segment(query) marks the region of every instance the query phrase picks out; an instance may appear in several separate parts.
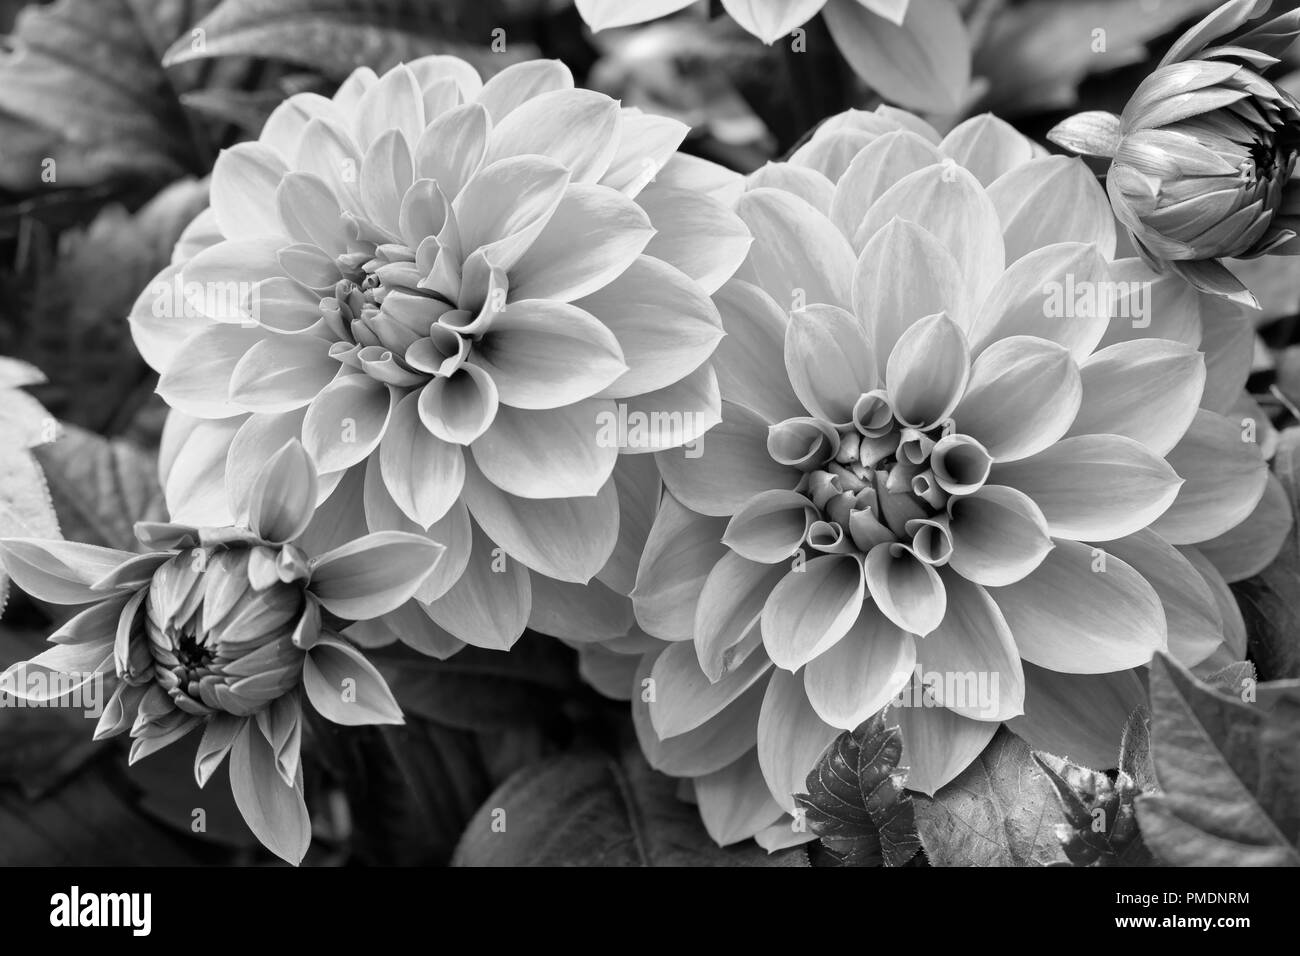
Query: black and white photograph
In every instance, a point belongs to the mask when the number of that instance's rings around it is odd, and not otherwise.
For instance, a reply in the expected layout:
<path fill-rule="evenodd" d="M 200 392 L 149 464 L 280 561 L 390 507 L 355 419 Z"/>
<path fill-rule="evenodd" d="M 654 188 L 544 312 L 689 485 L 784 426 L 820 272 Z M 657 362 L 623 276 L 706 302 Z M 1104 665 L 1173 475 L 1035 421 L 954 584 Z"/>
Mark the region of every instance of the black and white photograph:
<path fill-rule="evenodd" d="M 880 906 L 923 906 L 942 923 L 947 899 L 981 883 L 1008 925 L 1200 931 L 1220 946 L 1286 916 L 1242 870 L 1300 865 L 1300 1 L 1248 0 L 0 0 L 0 879 L 37 895 L 3 924 L 182 940 L 245 885 L 310 908 L 356 887 L 378 906 L 392 868 L 426 868 L 433 886 L 483 886 L 465 869 L 946 868 L 962 875 L 881 873 L 853 885 Z M 814 877 L 772 874 L 766 892 L 817 900 Z"/>

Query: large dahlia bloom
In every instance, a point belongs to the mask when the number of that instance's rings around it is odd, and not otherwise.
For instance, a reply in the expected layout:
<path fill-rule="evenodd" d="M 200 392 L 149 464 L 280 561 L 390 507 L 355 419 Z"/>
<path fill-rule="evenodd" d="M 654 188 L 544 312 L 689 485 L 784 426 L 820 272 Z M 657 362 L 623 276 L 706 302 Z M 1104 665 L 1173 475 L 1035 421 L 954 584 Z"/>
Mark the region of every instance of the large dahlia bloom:
<path fill-rule="evenodd" d="M 628 680 L 641 741 L 653 766 L 692 779 L 705 822 L 720 843 L 758 834 L 770 846 L 806 836 L 780 821 L 827 743 L 888 704 L 902 726 L 909 787 L 932 794 L 973 761 L 1003 721 L 1038 745 L 1101 767 L 1113 761 L 1122 724 L 1142 698 L 1142 666 L 1165 647 L 1191 665 L 1245 646 L 1241 621 L 1216 561 L 1233 577 L 1256 570 L 1274 554 L 1291 516 L 1272 490 L 1257 438 L 1256 409 L 1240 404 L 1252 335 L 1233 307 L 1130 259 L 1115 261 L 1116 232 L 1106 196 L 1080 160 L 1047 156 L 992 116 L 969 120 L 942 138 L 912 116 L 850 113 L 831 118 L 813 138 L 812 161 L 770 166 L 756 173 L 736 207 L 755 237 L 747 262 L 717 296 L 728 335 L 715 358 L 723 390 L 723 421 L 706 435 L 702 456 L 656 455 L 668 493 L 655 518 L 632 597 L 642 629 L 665 642 L 637 657 L 603 652 L 585 667 L 598 681 Z"/>
<path fill-rule="evenodd" d="M 1149 264 L 1178 273 L 1199 289 L 1257 306 L 1254 297 L 1220 260 L 1300 252 L 1300 191 L 1293 176 L 1300 143 L 1300 102 L 1263 76 L 1300 34 L 1300 11 L 1292 10 L 1247 31 L 1243 25 L 1268 11 L 1271 0 L 1229 0 L 1184 34 L 1135 92 L 1120 116 L 1094 111 L 1073 116 L 1051 131 L 1051 139 L 1077 152 L 1111 158 L 1106 185 L 1117 216 L 1129 232 L 1138 251 Z"/>
<path fill-rule="evenodd" d="M 607 566 L 619 540 L 619 485 L 636 465 L 619 465 L 621 453 L 652 452 L 690 442 L 719 420 L 719 390 L 709 359 L 723 333 L 711 294 L 734 272 L 750 244 L 745 228 L 723 203 L 683 183 L 726 186 L 704 163 L 673 156 L 688 127 L 631 110 L 602 94 L 574 88 L 568 69 L 554 60 L 518 63 L 485 82 L 462 60 L 434 55 L 379 75 L 360 68 L 330 100 L 310 93 L 292 96 L 272 114 L 258 140 L 224 151 L 213 170 L 210 207 L 182 237 L 173 263 L 141 297 L 131 317 L 135 338 L 146 359 L 161 373 L 159 392 L 178 413 L 163 441 L 168 504 L 181 519 L 220 524 L 224 472 L 239 484 L 285 438 L 299 437 L 313 460 L 340 537 L 384 529 L 417 532 L 447 545 L 449 553 L 416 594 L 420 604 L 387 621 L 414 642 L 507 647 L 522 633 L 539 590 L 589 581 Z"/>
<path fill-rule="evenodd" d="M 56 646 L 5 671 L 0 686 L 23 699 L 47 701 L 66 697 L 87 682 L 108 679 L 116 683 L 94 733 L 96 740 L 130 731 L 132 764 L 200 729 L 194 769 L 198 785 L 203 787 L 228 756 L 233 797 L 252 831 L 271 850 L 296 865 L 311 839 L 300 766 L 304 698 L 324 718 L 343 725 L 402 723 L 401 711 L 381 675 L 341 632 L 356 623 L 384 614 L 406 602 L 437 564 L 444 549 L 424 536 L 391 531 L 365 536 L 327 553 L 315 553 L 304 541 L 314 515 L 316 480 L 314 465 L 297 442 L 289 442 L 270 457 L 249 488 L 231 502 L 241 519 L 236 527 L 198 528 L 169 523 L 139 523 L 136 534 L 149 551 L 139 554 L 55 539 L 9 538 L 0 541 L 0 559 L 12 580 L 35 599 L 83 608 L 49 638 Z"/>

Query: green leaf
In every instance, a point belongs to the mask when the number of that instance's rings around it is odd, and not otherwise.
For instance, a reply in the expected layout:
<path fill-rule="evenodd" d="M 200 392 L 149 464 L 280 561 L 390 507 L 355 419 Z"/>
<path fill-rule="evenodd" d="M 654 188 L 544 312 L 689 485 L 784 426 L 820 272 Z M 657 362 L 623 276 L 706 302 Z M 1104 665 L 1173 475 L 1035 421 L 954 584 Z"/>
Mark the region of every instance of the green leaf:
<path fill-rule="evenodd" d="M 485 67 L 490 56 L 481 45 L 490 39 L 495 25 L 491 4 L 430 3 L 419 0 L 225 0 L 188 34 L 178 39 L 167 52 L 163 63 L 170 66 L 213 57 L 248 56 L 282 60 L 312 68 L 341 81 L 356 67 L 366 65 L 380 72 L 401 62 L 436 53 L 453 53 Z M 449 36 L 471 38 L 479 48 L 449 40 Z"/>
<path fill-rule="evenodd" d="M 1201 682 L 1169 656 L 1160 653 L 1151 664 L 1152 754 L 1162 793 L 1143 796 L 1136 805 L 1144 840 L 1159 860 L 1167 865 L 1300 866 L 1300 752 L 1295 745 L 1300 733 L 1300 689 L 1289 681 L 1274 694 L 1268 683 L 1257 687 L 1259 703 L 1252 704 L 1224 694 Z"/>
<path fill-rule="evenodd" d="M 907 866 L 921 848 L 910 795 L 904 789 L 906 773 L 897 767 L 902 753 L 902 737 L 898 726 L 888 726 L 883 710 L 862 723 L 857 729 L 841 733 L 807 778 L 808 793 L 795 795 L 796 802 L 805 809 L 806 821 L 840 865 L 856 866 Z"/>
<path fill-rule="evenodd" d="M 695 807 L 676 798 L 677 781 L 650 770 L 634 743 L 617 756 L 593 751 L 577 751 L 516 773 L 491 795 L 470 822 L 457 849 L 453 866 L 808 866 L 806 852 L 801 846 L 769 855 L 752 842 L 721 849 L 707 835 Z"/>
<path fill-rule="evenodd" d="M 166 520 L 166 513 L 157 479 L 157 465 L 153 456 L 124 441 L 110 440 L 78 428 L 69 427 L 59 440 L 38 450 L 37 454 L 47 478 L 52 499 L 66 539 L 125 550 L 138 550 L 132 526 L 139 520 Z"/>
<path fill-rule="evenodd" d="M 1271 680 L 1300 677 L 1300 521 L 1293 524 L 1272 564 L 1259 574 L 1231 586 L 1241 608 L 1247 629 L 1249 654 L 1264 679 Z M 1273 462 L 1273 469 L 1285 492 L 1295 514 L 1300 514 L 1300 428 L 1292 427 L 1281 432 Z"/>
<path fill-rule="evenodd" d="M 1052 785 L 1033 761 L 1029 747 L 1017 736 L 1002 727 L 978 759 L 932 798 L 914 796 L 921 843 L 934 866 L 1042 866 L 1064 860 L 1054 826 L 1065 821 Z"/>

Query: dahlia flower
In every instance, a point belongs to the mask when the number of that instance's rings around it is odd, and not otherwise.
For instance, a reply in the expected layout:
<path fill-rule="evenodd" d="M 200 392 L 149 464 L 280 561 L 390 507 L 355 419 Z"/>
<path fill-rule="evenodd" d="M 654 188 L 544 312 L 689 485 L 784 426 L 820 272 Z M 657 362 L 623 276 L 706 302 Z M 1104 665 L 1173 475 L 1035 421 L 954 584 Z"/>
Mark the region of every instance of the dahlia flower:
<path fill-rule="evenodd" d="M 1246 32 L 1240 28 L 1268 11 L 1270 0 L 1229 0 L 1184 34 L 1135 92 L 1120 116 L 1098 111 L 1079 114 L 1058 125 L 1048 136 L 1067 149 L 1112 159 L 1106 182 L 1116 215 L 1131 234 L 1136 249 L 1151 266 L 1176 271 L 1199 289 L 1259 307 L 1252 294 L 1219 260 L 1300 252 L 1296 237 L 1300 224 L 1300 194 L 1292 178 L 1300 145 L 1300 101 L 1262 76 L 1300 35 L 1300 11 L 1290 11 Z"/>
<path fill-rule="evenodd" d="M 969 84 L 971 61 L 969 42 L 959 9 L 951 0 L 722 0 L 723 9 L 746 31 L 770 46 L 821 13 L 834 43 L 858 75 L 884 98 L 908 107 L 954 114 Z M 698 0 L 574 0 L 583 20 L 595 31 L 641 23 L 684 10 Z"/>
<path fill-rule="evenodd" d="M 140 299 L 131 318 L 136 343 L 161 376 L 158 391 L 179 414 L 163 439 L 168 504 L 182 518 L 220 524 L 224 471 L 238 484 L 287 437 L 299 437 L 316 466 L 340 540 L 367 530 L 407 530 L 446 544 L 449 553 L 417 592 L 418 605 L 386 618 L 385 625 L 433 654 L 469 643 L 506 648 L 523 632 L 539 592 L 588 582 L 606 567 L 618 543 L 620 483 L 638 467 L 619 458 L 689 443 L 719 420 L 719 392 L 709 359 L 723 333 L 711 295 L 744 259 L 750 238 L 725 204 L 684 184 L 724 185 L 702 161 L 673 156 L 688 127 L 624 108 L 605 95 L 576 88 L 561 62 L 535 61 L 510 66 L 485 83 L 460 59 L 434 55 L 377 75 L 365 67 L 354 72 L 332 99 L 298 93 L 275 110 L 258 139 L 223 152 L 212 173 L 211 206 L 180 239 L 173 263 Z M 619 426 L 651 418 L 666 426 L 640 431 Z"/>
<path fill-rule="evenodd" d="M 808 837 L 781 820 L 832 738 L 890 704 L 903 730 L 908 787 L 931 794 L 968 766 L 1004 721 L 1037 746 L 1100 766 L 1114 760 L 1121 725 L 1142 698 L 1141 668 L 1162 648 L 1193 664 L 1244 642 L 1244 630 L 1223 577 L 1196 547 L 1254 519 L 1270 477 L 1240 401 L 1252 336 L 1239 311 L 1133 259 L 1115 261 L 1116 231 L 1106 196 L 1080 160 L 1045 156 L 1004 122 L 984 115 L 943 136 L 906 114 L 850 112 L 825 122 L 804 161 L 771 165 L 755 173 L 735 208 L 755 237 L 747 262 L 717 296 L 727 335 L 714 361 L 723 387 L 723 421 L 707 435 L 700 458 L 667 451 L 656 455 L 668 493 L 654 520 L 632 596 L 640 626 L 661 643 L 638 658 L 589 653 L 588 675 L 628 678 L 639 735 L 652 766 L 691 779 L 706 825 L 721 843 L 756 835 L 770 847 Z M 1281 539 L 1258 527 L 1223 551 L 1235 575 L 1270 559 Z M 1263 521 L 1285 527 L 1291 517 L 1270 498 Z M 866 145 L 854 149 L 845 132 L 865 133 Z"/>
<path fill-rule="evenodd" d="M 251 830 L 272 852 L 297 865 L 310 840 L 310 823 L 303 798 L 300 759 L 304 697 L 322 717 L 343 725 L 402 723 L 402 715 L 382 676 L 340 632 L 353 623 L 387 613 L 409 599 L 445 550 L 424 536 L 391 531 L 365 536 L 328 553 L 312 554 L 301 540 L 314 514 L 316 471 L 300 444 L 291 441 L 271 456 L 250 487 L 231 503 L 242 519 L 238 527 L 198 528 L 169 523 L 139 523 L 136 536 L 151 550 L 138 554 L 56 539 L 10 538 L 0 540 L 0 560 L 15 583 L 38 600 L 83 608 L 49 638 L 54 647 L 5 671 L 0 683 L 22 698 L 47 700 L 62 697 L 89 681 L 115 677 L 116 685 L 95 730 L 95 740 L 130 731 L 132 764 L 201 728 L 195 760 L 195 778 L 202 787 L 228 756 L 233 797 Z M 61 680 L 31 680 L 32 672 L 65 675 Z"/>

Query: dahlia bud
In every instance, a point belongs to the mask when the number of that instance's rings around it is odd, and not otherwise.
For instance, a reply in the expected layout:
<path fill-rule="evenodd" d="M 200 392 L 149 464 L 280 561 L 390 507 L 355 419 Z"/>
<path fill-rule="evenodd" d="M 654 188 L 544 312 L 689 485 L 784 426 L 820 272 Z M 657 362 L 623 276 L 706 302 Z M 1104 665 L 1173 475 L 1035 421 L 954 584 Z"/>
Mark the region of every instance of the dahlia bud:
<path fill-rule="evenodd" d="M 294 631 L 304 611 L 304 580 L 272 583 L 260 588 L 251 582 L 253 560 L 269 560 L 263 554 L 270 549 L 242 547 L 210 553 L 206 550 L 179 554 L 155 571 L 144 606 L 135 623 L 153 661 L 153 677 L 180 710 L 200 717 L 219 712 L 249 717 L 297 685 L 300 679 L 303 651 L 293 643 Z"/>
<path fill-rule="evenodd" d="M 0 561 L 15 583 L 37 599 L 85 608 L 50 638 L 55 647 L 0 674 L 0 686 L 22 686 L 28 669 L 66 674 L 74 685 L 115 675 L 118 683 L 95 731 L 96 740 L 130 730 L 132 763 L 201 728 L 194 773 L 202 787 L 229 754 L 232 791 L 249 827 L 270 849 L 295 865 L 302 857 L 311 831 L 301 793 L 300 748 L 304 701 L 328 720 L 347 725 L 402 722 L 401 711 L 379 672 L 341 634 L 354 622 L 372 620 L 408 602 L 446 550 L 423 535 L 395 532 L 372 533 L 321 554 L 307 555 L 300 542 L 314 516 L 318 490 L 314 464 L 299 443 L 291 440 L 267 460 L 250 487 L 232 493 L 231 512 L 242 516 L 237 527 L 199 528 L 173 523 L 139 523 L 135 534 L 149 552 L 138 554 L 54 539 L 0 539 Z M 64 690 L 44 688 L 24 696 L 46 701 Z"/>
<path fill-rule="evenodd" d="M 1268 9 L 1268 0 L 1230 0 L 1178 39 L 1157 69 L 1138 88 L 1119 117 L 1103 112 L 1082 113 L 1061 123 L 1048 135 L 1055 143 L 1077 152 L 1112 158 L 1106 185 L 1117 218 L 1129 231 L 1137 250 L 1152 267 L 1178 272 L 1197 289 L 1256 306 L 1255 298 L 1218 260 L 1300 252 L 1300 191 L 1291 186 L 1300 142 L 1300 102 L 1262 76 L 1300 33 L 1300 16 L 1294 10 L 1228 41 L 1224 38 Z"/>

